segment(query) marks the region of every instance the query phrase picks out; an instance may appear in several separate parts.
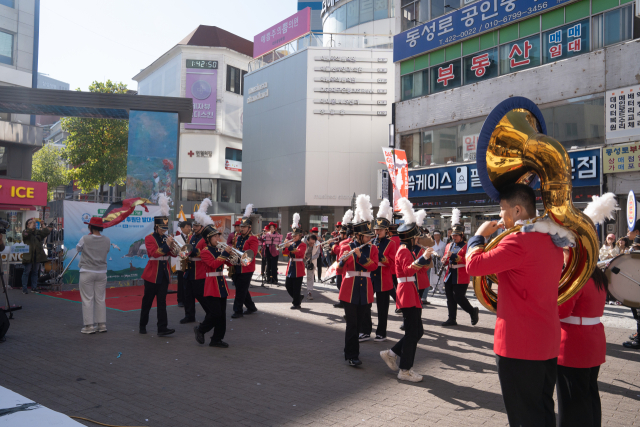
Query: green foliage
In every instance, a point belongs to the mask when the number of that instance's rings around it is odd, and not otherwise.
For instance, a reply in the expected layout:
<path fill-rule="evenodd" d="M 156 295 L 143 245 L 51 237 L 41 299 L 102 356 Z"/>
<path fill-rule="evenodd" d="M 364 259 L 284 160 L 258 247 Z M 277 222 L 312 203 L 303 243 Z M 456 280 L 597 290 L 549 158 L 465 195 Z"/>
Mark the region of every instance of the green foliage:
<path fill-rule="evenodd" d="M 32 180 L 44 182 L 48 182 L 48 201 L 52 201 L 55 189 L 59 186 L 68 184 L 69 181 L 67 168 L 62 159 L 60 150 L 51 144 L 47 144 L 33 155 L 32 160 Z"/>
<path fill-rule="evenodd" d="M 71 167 L 68 178 L 76 180 L 76 186 L 86 193 L 98 188 L 100 185 L 107 184 L 111 185 L 124 184 L 126 179 L 128 139 L 128 121 L 115 119 L 99 119 L 71 117 L 61 119 L 62 129 L 69 133 L 63 153 L 63 157 Z M 127 86 L 122 83 L 114 83 L 109 80 L 105 83 L 94 81 L 89 87 L 90 92 L 126 94 Z"/>

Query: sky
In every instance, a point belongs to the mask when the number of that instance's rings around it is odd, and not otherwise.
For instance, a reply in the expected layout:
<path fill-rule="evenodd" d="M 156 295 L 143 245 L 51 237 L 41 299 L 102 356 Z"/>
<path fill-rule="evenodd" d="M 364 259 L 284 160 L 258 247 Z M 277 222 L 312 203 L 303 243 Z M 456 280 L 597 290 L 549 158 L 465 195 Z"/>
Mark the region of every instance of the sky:
<path fill-rule="evenodd" d="M 131 78 L 174 46 L 199 25 L 216 26 L 252 41 L 256 34 L 297 12 L 297 0 L 41 0 L 39 71 L 53 78 L 69 83 L 72 90 L 79 88 L 85 92 L 94 80 L 103 81 L 109 80 L 126 83 L 130 89 L 137 90 L 137 83 Z"/>

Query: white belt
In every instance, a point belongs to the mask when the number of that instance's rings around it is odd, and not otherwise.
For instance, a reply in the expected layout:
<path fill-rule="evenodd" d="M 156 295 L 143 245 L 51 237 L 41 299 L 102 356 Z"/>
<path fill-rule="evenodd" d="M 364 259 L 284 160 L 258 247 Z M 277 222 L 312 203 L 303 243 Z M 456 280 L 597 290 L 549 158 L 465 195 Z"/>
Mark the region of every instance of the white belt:
<path fill-rule="evenodd" d="M 346 274 L 345 278 L 358 277 L 370 277 L 370 272 L 349 271 L 348 271 Z"/>
<path fill-rule="evenodd" d="M 206 275 L 206 277 L 218 277 L 223 275 L 223 273 L 221 272 L 207 272 Z"/>
<path fill-rule="evenodd" d="M 596 325 L 601 323 L 600 318 L 598 317 L 591 318 L 585 317 L 579 317 L 569 316 L 569 317 L 562 319 L 560 319 L 561 322 L 570 324 L 579 325 Z"/>
<path fill-rule="evenodd" d="M 153 258 L 150 260 L 162 261 L 166 261 L 170 259 L 172 257 L 168 256 L 164 256 L 160 257 Z"/>
<path fill-rule="evenodd" d="M 400 283 L 409 282 L 413 282 L 416 280 L 415 277 L 398 277 L 397 280 Z"/>
<path fill-rule="evenodd" d="M 305 260 L 302 258 L 294 258 L 292 259 L 291 260 L 291 261 L 296 262 L 302 262 Z"/>
<path fill-rule="evenodd" d="M 201 261 L 201 258 L 189 257 L 189 261 L 193 261 L 193 262 L 197 261 Z"/>
<path fill-rule="evenodd" d="M 466 264 L 458 264 L 450 266 L 454 269 L 458 269 L 466 266 Z"/>

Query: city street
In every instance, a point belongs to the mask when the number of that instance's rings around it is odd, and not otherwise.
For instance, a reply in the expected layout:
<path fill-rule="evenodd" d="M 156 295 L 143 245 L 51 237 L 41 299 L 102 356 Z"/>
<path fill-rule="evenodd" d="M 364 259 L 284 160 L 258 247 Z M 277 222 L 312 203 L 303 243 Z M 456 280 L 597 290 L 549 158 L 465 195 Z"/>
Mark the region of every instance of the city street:
<path fill-rule="evenodd" d="M 80 303 L 16 290 L 10 291 L 11 303 L 22 304 L 24 310 L 16 312 L 5 343 L 1 344 L 0 385 L 61 413 L 119 426 L 292 425 L 380 426 L 389 425 L 499 426 L 507 424 L 492 349 L 494 315 L 482 310 L 478 326 L 472 327 L 466 314 L 459 311 L 457 328 L 440 327 L 446 316 L 444 296 L 428 297 L 432 303 L 423 312 L 425 334 L 417 350 L 415 370 L 424 376 L 423 383 L 400 383 L 377 355 L 401 337 L 400 315 L 390 314 L 388 343 L 361 342 L 361 368 L 349 368 L 343 359 L 344 323 L 341 310 L 332 307 L 338 296 L 333 286 L 319 285 L 312 301 L 305 300 L 301 311 L 290 310 L 290 300 L 282 285 L 261 288 L 256 280 L 251 290 L 268 294 L 254 298 L 259 312 L 236 320 L 228 319 L 225 341 L 231 345 L 227 350 L 196 344 L 191 324 L 179 325 L 184 310 L 176 306 L 168 307 L 169 325 L 177 330 L 173 336 L 160 338 L 155 335 L 155 308 L 152 312 L 148 335 L 137 334 L 139 311 L 107 310 L 107 334 L 83 335 Z M 628 308 L 606 306 L 607 361 L 600 370 L 599 382 L 604 426 L 640 426 L 638 406 L 640 399 L 640 352 L 623 348 L 621 344 L 636 327 Z M 198 305 L 197 319 L 203 319 L 203 312 Z M 227 316 L 232 312 L 229 300 Z"/>

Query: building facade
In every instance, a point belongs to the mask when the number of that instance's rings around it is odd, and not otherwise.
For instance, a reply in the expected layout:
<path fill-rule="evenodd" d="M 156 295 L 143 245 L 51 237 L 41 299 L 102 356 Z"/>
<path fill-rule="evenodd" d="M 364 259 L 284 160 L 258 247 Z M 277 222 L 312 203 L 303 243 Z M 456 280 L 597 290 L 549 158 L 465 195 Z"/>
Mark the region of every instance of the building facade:
<path fill-rule="evenodd" d="M 485 118 L 498 103 L 513 96 L 523 96 L 535 102 L 541 108 L 549 135 L 561 142 L 570 154 L 573 168 L 574 202 L 580 208 L 603 191 L 614 191 L 625 200 L 629 187 L 639 182 L 634 171 L 640 163 L 626 156 L 626 171 L 611 170 L 605 156 L 610 145 L 638 141 L 638 132 L 629 130 L 640 126 L 640 103 L 629 104 L 623 113 L 617 99 L 631 95 L 624 103 L 635 101 L 640 62 L 632 58 L 640 58 L 640 19 L 633 3 L 622 0 L 589 0 L 534 4 L 502 1 L 498 7 L 488 0 L 463 5 L 456 3 L 451 12 L 435 16 L 424 15 L 425 22 L 419 22 L 394 38 L 394 58 L 398 78 L 396 82 L 396 145 L 406 151 L 410 167 L 410 198 L 417 206 L 427 208 L 432 214 L 427 221 L 434 228 L 448 228 L 449 220 L 445 213 L 455 206 L 462 210 L 470 234 L 484 220 L 496 217 L 499 210 L 488 198 L 479 184 L 475 163 L 476 145 Z M 436 0 L 413 2 L 416 7 L 432 7 Z M 621 234 L 622 225 L 614 225 L 607 228 Z M 628 132 L 620 136 L 620 125 Z M 611 104 L 618 116 L 611 115 Z"/>
<path fill-rule="evenodd" d="M 219 28 L 201 25 L 183 40 L 148 67 L 132 78 L 138 82 L 138 94 L 144 95 L 188 97 L 194 100 L 194 114 L 192 124 L 180 124 L 180 132 L 178 176 L 180 189 L 177 200 L 177 206 L 183 205 L 184 212 L 188 215 L 192 213 L 195 205 L 208 197 L 213 201 L 212 213 L 240 213 L 242 198 L 241 194 L 243 134 L 243 95 L 245 91 L 243 79 L 252 58 L 253 43 Z"/>

